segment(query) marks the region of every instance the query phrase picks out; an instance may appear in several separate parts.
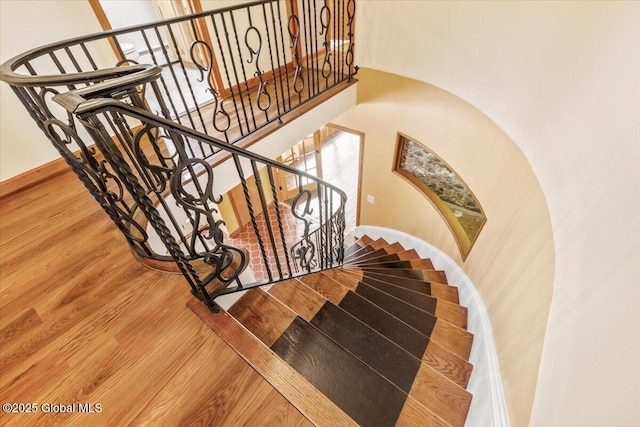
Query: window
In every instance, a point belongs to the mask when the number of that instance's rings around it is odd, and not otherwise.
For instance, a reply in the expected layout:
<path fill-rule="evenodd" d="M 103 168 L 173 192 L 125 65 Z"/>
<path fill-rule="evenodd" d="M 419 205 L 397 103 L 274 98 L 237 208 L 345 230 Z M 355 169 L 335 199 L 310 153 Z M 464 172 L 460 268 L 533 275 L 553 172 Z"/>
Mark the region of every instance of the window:
<path fill-rule="evenodd" d="M 446 221 L 455 238 L 464 261 L 467 257 L 480 232 L 486 221 L 486 217 L 480 203 L 460 176 L 441 158 L 424 146 L 409 137 L 399 133 L 397 141 L 393 170 L 397 174 L 404 178 L 429 199 Z"/>

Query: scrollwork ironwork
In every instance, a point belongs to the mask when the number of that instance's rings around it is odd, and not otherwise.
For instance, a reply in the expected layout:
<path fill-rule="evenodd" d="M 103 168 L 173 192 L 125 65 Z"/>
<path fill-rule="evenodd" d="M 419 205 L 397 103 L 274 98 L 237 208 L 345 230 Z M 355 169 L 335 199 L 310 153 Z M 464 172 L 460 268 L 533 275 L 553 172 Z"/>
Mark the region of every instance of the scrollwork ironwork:
<path fill-rule="evenodd" d="M 291 247 L 291 258 L 298 263 L 301 268 L 309 271 L 317 266 L 318 262 L 316 256 L 316 246 L 311 238 L 310 227 L 311 223 L 308 218 L 314 212 L 311 207 L 312 195 L 310 191 L 305 189 L 299 192 L 293 200 L 291 206 L 292 216 L 304 222 L 304 229 L 302 239 Z"/>
<path fill-rule="evenodd" d="M 329 7 L 325 4 L 320 11 L 320 21 L 321 27 L 320 36 L 324 35 L 325 37 L 323 44 L 325 51 L 325 55 L 322 66 L 322 76 L 326 79 L 330 76 L 332 72 L 331 53 L 329 37 L 329 27 L 331 20 L 331 11 Z"/>
<path fill-rule="evenodd" d="M 213 214 L 219 211 L 211 205 L 218 205 L 223 199 L 221 195 L 215 197 L 213 188 L 214 182 L 214 173 L 212 167 L 206 162 L 200 159 L 190 158 L 182 161 L 171 174 L 171 192 L 177 204 L 184 208 L 188 214 L 193 227 L 190 243 L 189 252 L 200 254 L 204 262 L 214 268 L 208 276 L 227 282 L 233 281 L 240 272 L 240 270 L 226 277 L 220 274 L 233 263 L 233 252 L 239 254 L 241 260 L 240 265 L 244 265 L 244 254 L 240 249 L 224 244 L 224 234 L 221 228 L 225 221 L 215 219 Z M 194 168 L 203 169 L 204 173 L 198 178 L 198 184 L 192 183 L 191 190 L 183 181 L 183 173 Z M 201 238 L 208 242 L 213 241 L 214 246 L 211 248 L 203 246 L 200 251 L 197 244 Z"/>
<path fill-rule="evenodd" d="M 355 0 L 348 0 L 347 7 L 347 21 L 349 42 L 349 46 L 346 53 L 345 62 L 349 70 L 349 80 L 355 72 L 352 72 L 352 67 L 354 63 L 354 44 L 353 37 L 354 35 L 353 30 L 355 15 Z"/>
<path fill-rule="evenodd" d="M 123 186 L 119 179 L 108 170 L 106 160 L 98 161 L 95 157 L 95 148 L 87 148 L 74 129 L 58 119 L 53 118 L 45 121 L 45 131 L 57 150 L 69 165 L 85 186 L 106 212 L 115 224 L 123 233 L 131 245 L 135 246 L 134 242 L 144 245 L 148 240 L 148 235 L 144 229 L 133 217 L 133 211 L 126 206 L 123 200 L 124 192 Z M 69 147 L 73 142 L 81 149 L 79 158 Z"/>
<path fill-rule="evenodd" d="M 213 60 L 214 56 L 213 51 L 209 44 L 201 40 L 196 40 L 190 44 L 189 52 L 192 61 L 200 73 L 199 81 L 202 82 L 206 76 L 208 86 L 207 90 L 211 93 L 214 98 L 214 111 L 212 121 L 214 128 L 218 131 L 224 133 L 228 131 L 231 125 L 231 117 L 225 109 L 224 104 L 225 99 L 220 97 L 220 92 L 212 84 Z M 206 52 L 205 58 L 206 58 L 208 62 L 205 66 L 199 62 L 197 58 L 196 51 L 198 47 L 204 48 Z M 219 116 L 222 116 L 224 121 L 224 125 L 220 125 L 218 120 Z"/>
<path fill-rule="evenodd" d="M 295 67 L 293 81 L 293 89 L 299 96 L 304 89 L 304 81 L 301 76 L 302 68 L 299 52 L 300 26 L 298 17 L 293 13 L 288 20 L 288 30 L 291 41 L 290 47 L 294 53 Z"/>

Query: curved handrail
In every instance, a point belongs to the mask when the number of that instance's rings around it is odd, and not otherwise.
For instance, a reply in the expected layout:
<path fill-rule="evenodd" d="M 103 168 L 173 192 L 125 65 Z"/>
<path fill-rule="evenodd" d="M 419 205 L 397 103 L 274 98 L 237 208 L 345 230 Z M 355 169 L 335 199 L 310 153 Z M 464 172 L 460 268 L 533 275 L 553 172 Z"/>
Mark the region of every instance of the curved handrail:
<path fill-rule="evenodd" d="M 256 160 L 266 164 L 319 183 L 326 186 L 339 194 L 343 202 L 346 202 L 347 196 L 345 192 L 337 187 L 315 176 L 255 153 L 225 142 L 175 122 L 153 114 L 147 111 L 111 98 L 84 99 L 80 94 L 91 93 L 91 88 L 84 88 L 53 96 L 54 100 L 67 109 L 73 105 L 73 110 L 67 110 L 84 118 L 107 111 L 116 111 L 128 113 L 135 117 L 143 118 L 145 122 L 180 132 L 185 135 L 244 158 Z M 113 88 L 118 87 L 117 79 L 112 82 L 106 82 L 99 85 Z"/>
<path fill-rule="evenodd" d="M 124 27 L 66 39 L 28 50 L 0 64 L 0 80 L 12 85 L 25 87 L 51 85 L 62 86 L 102 80 L 131 72 L 126 70 L 141 71 L 145 65 L 137 65 L 113 68 L 87 72 L 56 75 L 29 75 L 16 73 L 15 70 L 29 61 L 56 50 L 70 46 L 128 33 L 134 31 L 149 29 L 164 25 L 187 21 L 208 16 L 213 11 L 204 11 L 195 14 L 155 21 L 150 23 Z M 253 2 L 241 4 L 215 10 L 215 13 L 222 13 L 228 11 L 236 10 L 262 4 L 262 0 L 258 0 Z"/>
<path fill-rule="evenodd" d="M 213 309 L 215 296 L 244 288 L 236 270 L 227 275 L 228 268 L 247 265 L 241 242 L 224 241 L 220 195 L 214 195 L 212 159 L 220 152 L 227 152 L 234 164 L 225 163 L 226 186 L 235 184 L 245 194 L 231 198 L 246 205 L 269 283 L 307 271 L 343 262 L 340 247 L 344 242 L 345 192 L 316 177 L 233 145 L 271 123 L 282 124 L 286 114 L 332 89 L 349 85 L 357 68 L 353 66 L 353 36 L 354 0 L 336 0 L 333 13 L 326 5 L 318 11 L 306 3 L 281 15 L 284 0 L 258 0 L 229 7 L 71 38 L 25 51 L 0 65 L 0 80 L 9 84 L 26 109 L 76 175 L 124 235 L 135 254 L 150 262 L 173 260 L 196 294 Z M 141 65 L 121 49 L 121 34 L 141 35 L 146 44 L 145 59 L 154 65 Z M 291 173 L 297 180 L 298 194 L 288 210 L 278 204 L 288 202 L 289 193 L 278 190 L 275 178 L 287 180 Z M 304 232 L 297 231 L 286 239 L 281 214 L 288 221 L 304 221 Z M 311 27 L 325 32 L 324 40 L 298 45 L 300 34 L 313 34 Z M 348 48 L 330 43 L 328 31 L 333 24 L 335 39 L 349 39 Z M 180 32 L 189 26 L 188 47 L 176 42 L 175 32 Z M 102 55 L 104 42 L 110 43 L 116 55 Z M 258 231 L 258 214 L 263 213 L 267 231 Z M 221 283 L 211 295 L 205 287 L 217 280 Z M 297 13 L 308 18 L 292 29 L 289 23 L 298 21 Z M 52 99 L 67 111 L 61 117 L 59 108 L 50 108 Z M 257 34 L 257 45 L 249 43 L 248 34 Z M 100 68 L 105 61 L 117 63 L 115 67 Z M 247 13 L 249 24 L 235 22 Z M 251 59 L 243 58 L 243 49 L 249 49 Z M 235 289 L 227 287 L 233 279 L 239 284 Z M 340 24 L 346 16 L 348 29 Z M 286 267 L 278 257 L 286 257 Z M 249 286 L 264 285 L 259 280 Z M 278 219 L 268 219 L 273 212 Z"/>

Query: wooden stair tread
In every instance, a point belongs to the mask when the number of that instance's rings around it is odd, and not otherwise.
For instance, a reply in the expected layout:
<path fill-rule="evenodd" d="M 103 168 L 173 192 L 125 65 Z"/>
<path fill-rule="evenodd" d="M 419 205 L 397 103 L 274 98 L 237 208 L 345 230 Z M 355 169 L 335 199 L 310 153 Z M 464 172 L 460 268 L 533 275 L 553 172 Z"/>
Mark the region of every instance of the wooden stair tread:
<path fill-rule="evenodd" d="M 393 426 L 400 414 L 407 395 L 379 374 L 356 358 L 313 326 L 297 317 L 277 341 L 270 348 L 346 413 L 355 421 L 363 426 Z"/>
<path fill-rule="evenodd" d="M 433 265 L 429 259 L 422 259 L 402 260 L 378 262 L 374 259 L 372 260 L 368 260 L 355 264 L 353 266 L 362 269 L 388 268 L 399 269 L 412 269 L 423 270 L 440 271 L 433 269 Z M 344 267 L 348 268 L 351 266 L 347 265 Z"/>
<path fill-rule="evenodd" d="M 355 265 L 366 264 L 376 262 L 401 261 L 415 259 L 419 259 L 420 257 L 418 253 L 414 250 L 402 251 L 395 253 L 390 254 L 383 250 L 384 251 L 379 252 L 376 257 L 370 258 L 366 258 L 361 260 L 357 260 L 349 263 Z"/>
<path fill-rule="evenodd" d="M 438 317 L 464 329 L 467 328 L 467 308 L 447 301 L 438 299 L 426 294 L 418 292 L 399 286 L 365 276 L 361 281 L 365 283 L 406 302 L 422 310 L 433 314 Z"/>
<path fill-rule="evenodd" d="M 417 280 L 427 281 L 431 282 L 431 281 L 443 284 L 448 284 L 445 272 L 440 270 L 422 270 L 407 268 L 404 269 L 400 268 L 369 268 L 366 270 L 379 274 L 391 275 L 400 277 L 411 278 Z"/>
<path fill-rule="evenodd" d="M 357 287 L 355 292 L 422 333 L 428 337 L 436 341 L 456 354 L 468 360 L 470 353 L 473 340 L 473 335 L 467 331 L 438 318 L 432 314 L 422 310 L 371 286 L 361 282 Z"/>
<path fill-rule="evenodd" d="M 428 408 L 435 414 L 454 425 L 463 425 L 471 402 L 471 395 L 463 388 L 425 363 L 425 365 L 395 344 L 331 303 L 327 302 L 314 318 L 311 323 L 337 343 Z"/>
<path fill-rule="evenodd" d="M 375 247 L 371 245 L 363 248 L 359 251 L 353 254 L 348 258 L 345 259 L 346 262 L 351 263 L 355 263 L 374 258 L 386 255 L 388 255 L 404 251 L 404 248 L 398 243 L 389 244 L 385 241 L 379 238 L 380 241 Z"/>
<path fill-rule="evenodd" d="M 295 318 L 296 314 L 271 297 L 260 288 L 253 288 L 245 293 L 229 310 L 228 313 L 255 335 L 262 342 L 269 346 L 274 343 L 288 327 Z"/>
<path fill-rule="evenodd" d="M 207 307 L 194 297 L 190 299 L 187 305 L 200 319 L 216 333 L 261 375 L 304 415 L 316 425 L 358 426 L 355 422 L 336 405 L 261 342 L 227 313 L 213 314 Z M 403 420 L 407 419 L 412 420 L 418 416 L 420 407 L 414 410 L 415 402 L 406 402 L 400 417 Z"/>
<path fill-rule="evenodd" d="M 275 376 L 266 359 L 276 359 L 273 363 L 289 375 L 289 381 L 280 381 L 286 387 L 297 381 L 301 382 L 300 390 L 281 393 L 297 407 L 316 425 L 389 425 L 464 426 L 473 396 L 465 390 L 473 367 L 468 361 L 474 337 L 467 330 L 467 309 L 458 305 L 458 288 L 448 285 L 445 272 L 434 269 L 430 259 L 421 258 L 415 250 L 405 250 L 401 244 L 363 236 L 344 250 L 345 266 L 273 283 L 267 292 L 260 288 L 250 289 L 226 312 L 219 315 L 230 329 L 220 335 L 228 342 L 242 343 L 236 351 L 270 382 L 268 375 Z M 319 406 L 328 408 L 329 415 L 320 415 L 313 404 L 300 402 L 300 391 L 310 388 L 320 397 Z M 263 360 L 256 360 L 247 353 L 252 353 Z M 228 326 L 230 318 L 237 328 Z M 207 317 L 193 309 L 202 318 Z"/>
<path fill-rule="evenodd" d="M 313 325 L 365 363 L 370 366 L 405 392 L 409 393 L 412 385 L 421 363 L 420 359 L 416 358 L 388 339 L 366 325 L 337 306 L 327 302 L 318 312 L 311 322 Z"/>
<path fill-rule="evenodd" d="M 373 272 L 370 270 L 362 270 L 351 268 L 347 269 L 343 268 L 338 268 L 327 270 L 323 272 L 332 275 L 332 277 L 346 285 L 360 282 L 365 277 L 369 277 L 419 292 L 447 301 L 457 304 L 459 301 L 457 288 L 447 285 L 429 282 L 390 275 L 386 275 Z"/>
<path fill-rule="evenodd" d="M 425 363 L 421 366 L 421 361 L 340 308 L 316 294 L 302 283 L 294 280 L 276 283 L 268 292 L 277 297 L 281 302 L 288 301 L 287 306 L 303 318 L 311 312 L 316 313 L 310 322 L 314 327 L 344 349 L 423 405 L 431 412 L 454 425 L 461 425 L 458 420 L 464 421 L 472 396 L 460 386 Z M 306 302 L 301 304 L 297 301 L 302 300 Z"/>

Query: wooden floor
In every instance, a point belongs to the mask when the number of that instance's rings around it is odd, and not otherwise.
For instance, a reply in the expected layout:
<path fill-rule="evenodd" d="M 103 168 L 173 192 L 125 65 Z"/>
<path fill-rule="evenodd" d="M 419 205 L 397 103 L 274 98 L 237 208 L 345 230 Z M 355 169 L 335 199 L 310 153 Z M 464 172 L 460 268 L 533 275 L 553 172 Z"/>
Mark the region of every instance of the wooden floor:
<path fill-rule="evenodd" d="M 311 425 L 306 419 L 184 305 L 190 296 L 188 286 L 182 277 L 148 270 L 133 260 L 124 238 L 72 173 L 65 173 L 29 189 L 0 199 L 0 393 L 2 403 L 36 404 L 37 413 L 0 413 L 0 425 L 193 425 Z M 73 405 L 74 412 L 45 413 L 46 404 Z M 80 413 L 77 403 L 96 405 L 100 404 L 100 413 Z"/>

